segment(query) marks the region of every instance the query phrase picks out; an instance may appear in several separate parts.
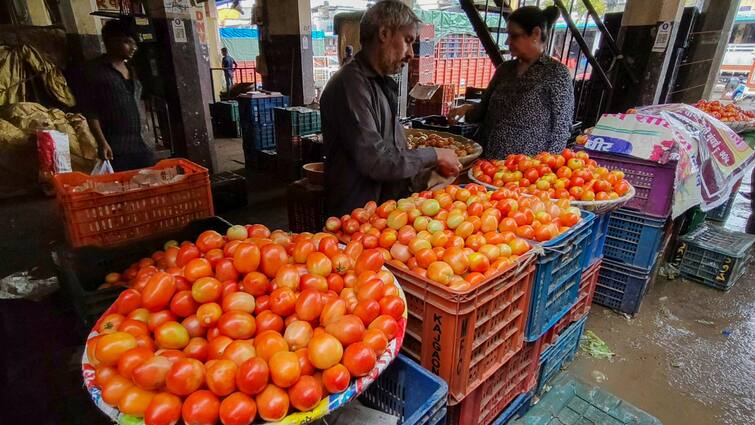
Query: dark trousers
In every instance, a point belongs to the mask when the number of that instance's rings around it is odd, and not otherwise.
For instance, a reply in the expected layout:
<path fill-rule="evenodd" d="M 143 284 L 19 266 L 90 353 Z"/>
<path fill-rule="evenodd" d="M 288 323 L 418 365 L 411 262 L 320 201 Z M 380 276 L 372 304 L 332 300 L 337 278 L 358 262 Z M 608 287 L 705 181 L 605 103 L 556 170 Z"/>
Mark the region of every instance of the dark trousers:
<path fill-rule="evenodd" d="M 229 73 L 226 73 L 225 76 L 226 87 L 226 91 L 229 92 L 233 85 L 233 74 Z"/>
<path fill-rule="evenodd" d="M 123 154 L 114 153 L 114 157 L 111 164 L 115 172 L 138 169 L 148 167 L 155 165 L 154 152 L 148 151 L 146 152 Z"/>

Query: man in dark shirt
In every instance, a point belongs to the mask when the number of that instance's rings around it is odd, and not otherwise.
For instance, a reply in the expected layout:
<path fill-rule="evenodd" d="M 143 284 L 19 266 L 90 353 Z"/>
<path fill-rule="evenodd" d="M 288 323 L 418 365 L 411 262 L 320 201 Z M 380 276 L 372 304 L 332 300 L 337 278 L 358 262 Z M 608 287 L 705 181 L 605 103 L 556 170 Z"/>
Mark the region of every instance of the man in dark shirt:
<path fill-rule="evenodd" d="M 331 216 L 347 213 L 371 200 L 379 202 L 408 195 L 410 190 L 424 190 L 410 187 L 411 179 L 425 170 L 436 167 L 443 176 L 458 175 L 461 166 L 453 150 L 428 148 L 408 149 L 403 129 L 397 118 L 398 85 L 389 75 L 398 73 L 413 55 L 412 44 L 416 36 L 418 19 L 408 6 L 396 0 L 384 0 L 377 3 L 366 12 L 360 24 L 360 41 L 362 49 L 351 62 L 342 67 L 330 80 L 324 90 L 321 100 L 321 112 L 326 161 L 325 176 L 326 209 Z"/>
<path fill-rule="evenodd" d="M 234 59 L 228 54 L 227 48 L 223 47 L 221 51 L 222 56 L 221 63 L 224 73 L 225 80 L 226 84 L 226 89 L 229 93 L 233 85 L 233 74 L 234 70 L 238 65 Z"/>
<path fill-rule="evenodd" d="M 114 170 L 118 171 L 148 167 L 154 164 L 154 153 L 145 143 L 141 134 L 141 121 L 138 103 L 141 97 L 141 86 L 132 68 L 128 63 L 138 47 L 127 23 L 119 20 L 110 20 L 102 27 L 102 35 L 106 49 L 106 53 L 89 64 L 84 84 L 86 92 L 79 100 L 94 136 L 98 143 L 101 158 L 110 160 Z"/>

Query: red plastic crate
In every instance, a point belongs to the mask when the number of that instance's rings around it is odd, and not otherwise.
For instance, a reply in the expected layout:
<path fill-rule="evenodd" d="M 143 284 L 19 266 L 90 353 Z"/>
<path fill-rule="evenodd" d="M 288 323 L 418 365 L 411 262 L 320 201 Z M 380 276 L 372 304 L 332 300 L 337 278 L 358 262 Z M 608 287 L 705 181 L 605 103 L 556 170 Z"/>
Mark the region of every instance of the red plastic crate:
<path fill-rule="evenodd" d="M 185 176 L 182 180 L 172 183 L 109 194 L 101 194 L 91 190 L 76 192 L 75 188 L 89 182 L 126 182 L 142 170 L 133 170 L 98 176 L 92 176 L 79 172 L 56 174 L 53 180 L 66 229 L 69 243 L 73 248 L 87 245 L 104 246 L 114 246 L 175 230 L 196 219 L 213 216 L 214 212 L 208 170 L 186 159 L 167 159 L 148 169 L 166 171 L 178 167 L 179 173 Z"/>
<path fill-rule="evenodd" d="M 435 36 L 435 26 L 432 24 L 418 24 L 418 37 L 419 41 L 429 41 L 434 40 Z"/>
<path fill-rule="evenodd" d="M 412 73 L 419 74 L 434 73 L 435 63 L 435 59 L 430 57 L 424 57 L 420 58 L 411 58 L 409 66 L 409 72 Z"/>
<path fill-rule="evenodd" d="M 537 383 L 539 363 L 539 359 L 541 351 L 540 342 L 526 343 L 522 349 L 501 366 L 481 385 L 460 402 L 456 403 L 452 400 L 449 404 L 447 416 L 447 425 L 487 425 L 491 423 L 520 395 L 531 391 Z"/>
<path fill-rule="evenodd" d="M 458 292 L 404 270 L 388 266 L 399 281 L 405 293 L 409 315 L 406 333 L 402 349 L 424 367 L 444 379 L 449 385 L 449 393 L 453 400 L 461 400 L 486 382 L 522 348 L 530 300 L 531 287 L 534 276 L 536 256 L 531 252 L 519 258 L 511 268 L 467 291 Z"/>

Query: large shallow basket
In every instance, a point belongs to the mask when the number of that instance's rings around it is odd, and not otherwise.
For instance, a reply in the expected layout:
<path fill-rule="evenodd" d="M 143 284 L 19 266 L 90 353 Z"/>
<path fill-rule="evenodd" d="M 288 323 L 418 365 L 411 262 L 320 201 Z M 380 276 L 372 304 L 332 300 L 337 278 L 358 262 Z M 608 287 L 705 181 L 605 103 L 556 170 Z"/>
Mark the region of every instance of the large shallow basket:
<path fill-rule="evenodd" d="M 450 138 L 467 144 L 471 144 L 475 147 L 473 153 L 459 158 L 459 162 L 463 165 L 463 169 L 471 169 L 471 165 L 479 158 L 482 153 L 483 149 L 479 144 L 467 138 L 460 135 L 451 133 L 424 129 L 405 129 L 406 136 L 420 134 L 436 134 L 446 138 Z"/>
<path fill-rule="evenodd" d="M 361 394 L 371 385 L 399 354 L 405 336 L 408 313 L 406 309 L 399 323 L 399 331 L 395 339 L 391 340 L 386 350 L 378 359 L 376 365 L 366 376 L 353 380 L 346 390 L 337 394 L 331 394 L 325 398 L 311 411 L 291 413 L 282 420 L 273 424 L 280 425 L 297 425 L 310 423 L 344 406 Z M 82 373 L 85 386 L 95 404 L 105 414 L 115 423 L 121 425 L 144 425 L 143 419 L 121 413 L 117 408 L 106 403 L 101 396 L 101 390 L 94 385 L 95 367 L 89 362 L 86 348 L 82 357 Z M 399 289 L 399 295 L 406 305 L 406 300 L 403 290 L 394 276 L 394 283 Z M 87 342 L 98 335 L 97 330 L 98 322 L 87 337 Z M 116 310 L 114 305 L 102 314 L 103 318 Z M 267 422 L 254 422 L 258 424 Z"/>

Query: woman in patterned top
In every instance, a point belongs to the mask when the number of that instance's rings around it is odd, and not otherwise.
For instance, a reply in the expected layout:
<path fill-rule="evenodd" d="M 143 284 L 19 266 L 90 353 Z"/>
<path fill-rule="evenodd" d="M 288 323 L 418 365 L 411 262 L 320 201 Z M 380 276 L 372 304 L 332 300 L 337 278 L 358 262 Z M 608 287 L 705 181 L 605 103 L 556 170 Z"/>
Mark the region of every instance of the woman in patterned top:
<path fill-rule="evenodd" d="M 574 98 L 572 82 L 569 70 L 561 63 L 547 56 L 544 52 L 548 32 L 559 15 L 558 9 L 552 6 L 542 10 L 531 5 L 514 10 L 508 21 L 506 42 L 514 59 L 505 62 L 498 67 L 479 105 L 464 105 L 451 111 L 448 119 L 452 122 L 463 115 L 467 122 L 477 122 L 481 124 L 476 139 L 484 147 L 483 156 L 492 159 L 502 159 L 511 154 L 526 154 L 532 156 L 544 151 L 559 152 L 564 149 L 571 132 Z"/>

